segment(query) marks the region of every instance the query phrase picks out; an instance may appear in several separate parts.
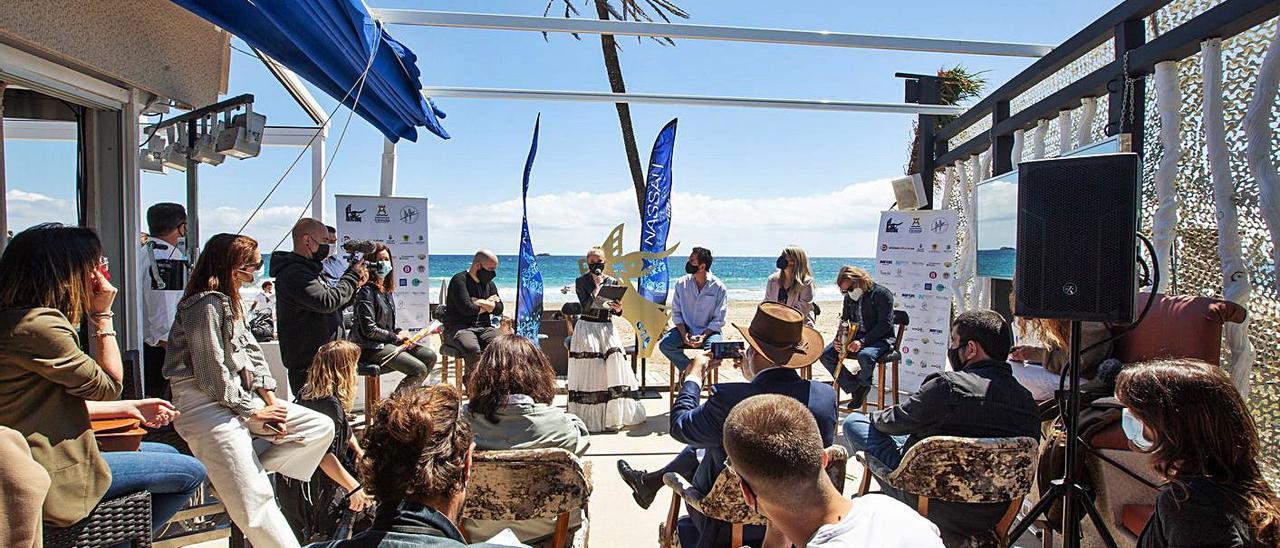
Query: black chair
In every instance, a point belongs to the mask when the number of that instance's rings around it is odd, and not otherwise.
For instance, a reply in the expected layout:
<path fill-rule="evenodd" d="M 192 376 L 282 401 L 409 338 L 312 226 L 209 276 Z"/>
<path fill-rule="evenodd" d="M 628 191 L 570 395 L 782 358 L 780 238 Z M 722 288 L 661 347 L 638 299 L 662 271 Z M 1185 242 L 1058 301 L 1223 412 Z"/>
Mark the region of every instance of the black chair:
<path fill-rule="evenodd" d="M 52 548 L 84 548 L 109 547 L 124 543 L 136 548 L 148 548 L 152 545 L 151 516 L 151 493 L 144 491 L 100 502 L 87 517 L 66 528 L 45 527 L 43 534 L 44 546 Z"/>

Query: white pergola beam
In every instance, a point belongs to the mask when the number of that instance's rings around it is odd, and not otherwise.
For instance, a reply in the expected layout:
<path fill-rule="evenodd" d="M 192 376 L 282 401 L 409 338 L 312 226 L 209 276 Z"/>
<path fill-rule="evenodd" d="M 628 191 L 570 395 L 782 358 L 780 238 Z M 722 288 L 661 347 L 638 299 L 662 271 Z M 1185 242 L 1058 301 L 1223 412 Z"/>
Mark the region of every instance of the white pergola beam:
<path fill-rule="evenodd" d="M 1038 58 L 1048 53 L 1053 48 L 1047 45 L 983 41 L 841 33 L 834 32 L 628 21 L 467 13 L 404 9 L 390 9 L 370 8 L 373 17 L 386 24 L 501 30 L 659 37 L 678 39 L 715 40 L 833 47 Z"/>
<path fill-rule="evenodd" d="M 967 109 L 959 106 L 824 100 L 736 97 L 635 93 L 621 93 L 578 91 L 456 87 L 425 87 L 422 93 L 434 98 L 495 99 L 590 102 L 609 103 L 642 103 L 699 106 L 739 107 L 905 114 L 958 115 Z"/>
<path fill-rule="evenodd" d="M 36 120 L 11 119 L 5 121 L 6 138 L 13 140 L 55 141 L 73 141 L 77 139 L 75 122 Z M 314 127 L 280 126 L 267 126 L 264 131 L 263 146 L 302 147 L 313 145 L 313 140 L 323 141 L 325 136 L 315 137 L 319 128 Z M 144 138 L 150 135 L 149 124 L 139 124 L 139 137 Z"/>

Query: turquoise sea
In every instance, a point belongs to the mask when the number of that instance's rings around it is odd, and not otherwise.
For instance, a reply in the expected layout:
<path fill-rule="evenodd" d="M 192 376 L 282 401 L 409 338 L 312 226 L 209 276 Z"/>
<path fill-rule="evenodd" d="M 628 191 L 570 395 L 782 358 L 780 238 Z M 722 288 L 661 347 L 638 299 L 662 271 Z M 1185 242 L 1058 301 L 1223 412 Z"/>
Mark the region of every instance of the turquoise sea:
<path fill-rule="evenodd" d="M 768 257 L 716 257 L 711 270 L 728 286 L 731 300 L 762 300 L 768 276 L 776 270 L 776 256 Z M 545 302 L 564 302 L 574 299 L 572 288 L 578 274 L 578 256 L 542 256 L 537 258 L 545 286 L 544 298 Z M 841 266 L 848 264 L 874 272 L 874 258 L 809 258 L 818 289 L 815 301 L 836 301 L 841 297 L 833 282 Z M 472 255 L 431 255 L 429 260 L 430 278 L 433 287 L 438 287 L 455 273 L 469 268 Z M 510 301 L 515 299 L 517 256 L 503 254 L 499 259 L 498 277 L 495 281 L 503 298 Z M 668 265 L 674 279 L 683 273 L 683 266 L 687 256 L 669 258 Z M 562 292 L 562 288 L 569 288 L 568 293 Z"/>

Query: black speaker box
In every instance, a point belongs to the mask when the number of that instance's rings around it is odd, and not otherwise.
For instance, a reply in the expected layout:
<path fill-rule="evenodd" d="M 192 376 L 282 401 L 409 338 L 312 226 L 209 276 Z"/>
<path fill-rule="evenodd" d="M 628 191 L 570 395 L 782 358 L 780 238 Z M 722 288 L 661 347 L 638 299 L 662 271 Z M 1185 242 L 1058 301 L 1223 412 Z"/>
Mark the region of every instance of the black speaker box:
<path fill-rule="evenodd" d="M 1133 322 L 1136 294 L 1136 232 L 1138 228 L 1138 211 L 1140 160 L 1136 153 L 1120 153 L 1022 162 L 1018 167 L 1018 201 L 1015 315 L 1027 317 L 1118 323 Z"/>

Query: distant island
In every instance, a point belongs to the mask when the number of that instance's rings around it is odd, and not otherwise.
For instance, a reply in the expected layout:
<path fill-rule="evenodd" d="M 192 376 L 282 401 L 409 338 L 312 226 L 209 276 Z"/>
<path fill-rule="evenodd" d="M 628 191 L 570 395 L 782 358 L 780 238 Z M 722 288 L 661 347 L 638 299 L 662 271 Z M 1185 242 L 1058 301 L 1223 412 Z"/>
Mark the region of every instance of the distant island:
<path fill-rule="evenodd" d="M 999 248 L 999 250 L 1006 251 L 1015 251 L 1015 249 L 1016 248 L 1012 247 L 1003 246 Z"/>
<path fill-rule="evenodd" d="M 549 253 L 537 253 L 536 256 L 539 257 L 548 257 L 552 255 Z"/>

